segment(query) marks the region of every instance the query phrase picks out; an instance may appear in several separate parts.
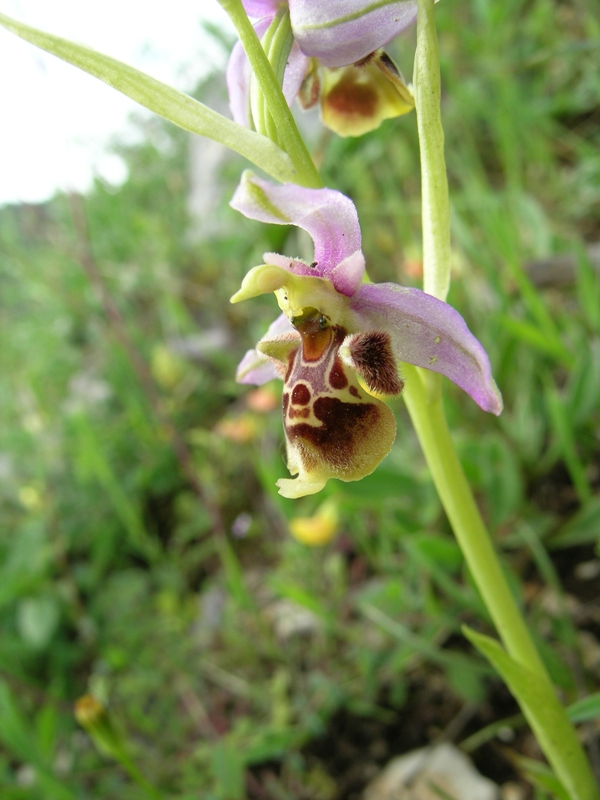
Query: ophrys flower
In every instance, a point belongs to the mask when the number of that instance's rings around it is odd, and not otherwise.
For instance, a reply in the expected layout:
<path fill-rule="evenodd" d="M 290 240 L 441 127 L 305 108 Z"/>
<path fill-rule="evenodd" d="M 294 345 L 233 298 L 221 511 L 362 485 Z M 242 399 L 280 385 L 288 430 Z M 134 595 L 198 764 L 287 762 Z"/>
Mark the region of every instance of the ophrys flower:
<path fill-rule="evenodd" d="M 230 204 L 246 216 L 264 222 L 295 225 L 309 232 L 314 242 L 314 259 L 311 263 L 273 253 L 264 254 L 265 263 L 250 270 L 232 301 L 236 302 L 273 291 L 282 311 L 255 349 L 248 352 L 237 369 L 239 382 L 260 384 L 277 376 L 284 380 L 283 409 L 289 471 L 298 478 L 278 480 L 279 492 L 289 498 L 318 492 L 331 477 L 351 482 L 370 474 L 391 449 L 396 429 L 393 413 L 378 396 L 399 394 L 403 386 L 397 367 L 402 361 L 443 374 L 465 390 L 484 410 L 497 414 L 502 410 L 502 400 L 492 377 L 487 355 L 458 312 L 449 305 L 417 289 L 403 287 L 393 283 L 371 284 L 363 282 L 365 266 L 357 213 L 351 200 L 333 189 L 307 189 L 293 184 L 276 185 L 246 172 Z"/>
<path fill-rule="evenodd" d="M 254 26 L 272 63 L 285 63 L 282 89 L 290 105 L 296 96 L 304 109 L 319 102 L 323 123 L 341 136 L 357 136 L 377 128 L 383 120 L 409 112 L 414 106 L 414 100 L 393 62 L 381 48 L 397 35 L 412 24 L 416 18 L 416 2 L 405 0 L 383 4 L 377 0 L 290 0 L 286 3 L 278 0 L 242 0 L 248 14 L 258 19 Z M 238 41 L 232 53 L 227 72 L 231 108 L 234 119 L 244 125 L 253 124 L 260 131 L 263 113 L 252 99 L 253 87 L 250 68 L 242 47 Z M 277 36 L 277 30 L 283 24 L 291 24 L 293 41 L 282 62 L 279 48 L 285 46 L 286 36 Z M 284 18 L 289 5 L 289 22 Z"/>

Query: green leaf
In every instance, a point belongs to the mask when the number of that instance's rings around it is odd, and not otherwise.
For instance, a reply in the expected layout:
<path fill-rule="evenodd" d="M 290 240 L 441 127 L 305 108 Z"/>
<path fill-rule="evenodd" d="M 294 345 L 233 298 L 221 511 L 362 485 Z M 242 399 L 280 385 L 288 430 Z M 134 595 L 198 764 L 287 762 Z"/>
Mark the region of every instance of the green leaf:
<path fill-rule="evenodd" d="M 560 362 L 570 365 L 571 360 L 563 345 L 553 336 L 548 336 L 547 332 L 541 329 L 538 325 L 527 320 L 519 319 L 508 314 L 499 316 L 499 321 L 506 330 L 522 343 L 537 349 L 541 353 L 548 355 Z"/>
<path fill-rule="evenodd" d="M 600 541 L 600 498 L 594 497 L 584 504 L 581 508 L 547 543 L 550 549 L 562 549 Z"/>
<path fill-rule="evenodd" d="M 551 684 L 510 657 L 497 641 L 463 626 L 463 632 L 471 642 L 491 663 L 503 679 L 518 702 L 556 774 L 571 800 L 593 800 L 598 797 L 597 787 L 594 786 L 589 767 L 581 750 L 574 730 L 569 722 L 565 709 L 561 705 Z"/>
<path fill-rule="evenodd" d="M 545 792 L 550 792 L 558 800 L 572 800 L 568 794 L 547 765 L 535 760 L 521 756 L 516 756 L 514 760 L 516 764 L 532 784 Z"/>
<path fill-rule="evenodd" d="M 242 800 L 244 793 L 244 762 L 242 754 L 229 743 L 225 742 L 218 742 L 212 753 L 212 766 L 214 775 L 217 781 L 217 792 L 220 800 Z"/>
<path fill-rule="evenodd" d="M 567 711 L 568 715 L 572 722 L 579 723 L 600 717 L 600 692 L 582 699 L 570 705 Z"/>
<path fill-rule="evenodd" d="M 288 155 L 269 139 L 230 120 L 189 96 L 118 60 L 87 47 L 24 24 L 0 13 L 0 24 L 19 37 L 79 68 L 104 82 L 183 129 L 219 142 L 243 156 L 277 180 L 295 182 L 297 173 Z M 32 102 L 24 97 L 23 102 Z"/>
<path fill-rule="evenodd" d="M 19 707 L 9 687 L 4 681 L 0 679 L 0 741 L 13 756 L 23 763 L 32 765 L 35 769 L 37 782 L 41 791 L 40 796 L 51 798 L 55 800 L 74 800 L 75 796 L 72 790 L 54 776 L 49 759 L 43 754 L 34 730 Z"/>
<path fill-rule="evenodd" d="M 586 474 L 585 467 L 579 454 L 577 438 L 572 422 L 572 416 L 558 392 L 550 376 L 544 376 L 544 393 L 551 424 L 562 452 L 563 457 L 581 503 L 588 501 L 592 496 L 592 490 Z"/>

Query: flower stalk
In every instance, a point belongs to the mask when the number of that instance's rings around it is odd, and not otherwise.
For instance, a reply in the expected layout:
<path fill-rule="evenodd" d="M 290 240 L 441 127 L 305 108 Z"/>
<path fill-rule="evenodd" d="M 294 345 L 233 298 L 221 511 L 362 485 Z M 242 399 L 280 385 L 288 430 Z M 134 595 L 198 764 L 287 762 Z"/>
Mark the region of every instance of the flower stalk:
<path fill-rule="evenodd" d="M 404 397 L 436 488 L 469 568 L 509 656 L 533 675 L 537 689 L 547 698 L 548 705 L 557 705 L 555 690 L 509 587 L 461 466 L 449 432 L 442 403 L 439 376 L 407 364 L 403 369 L 406 383 Z M 443 149 L 444 141 L 440 110 L 440 84 L 439 57 L 434 17 L 434 0 L 418 0 L 417 37 L 414 82 L 421 157 L 423 208 L 423 266 L 425 291 L 444 300 L 450 281 L 450 223 L 448 191 Z M 593 800 L 598 797 L 598 790 L 582 747 L 564 709 L 560 708 L 552 730 L 547 730 L 526 692 L 518 693 L 513 686 L 516 696 L 557 776 L 574 800 Z"/>
<path fill-rule="evenodd" d="M 322 186 L 322 181 L 303 139 L 299 132 L 272 66 L 240 0 L 218 0 L 227 13 L 235 26 L 251 66 L 254 75 L 260 86 L 265 98 L 267 112 L 277 121 L 278 139 L 282 148 L 289 156 L 297 171 L 295 182 L 303 186 L 316 188 Z"/>
<path fill-rule="evenodd" d="M 424 268 L 424 291 L 442 300 L 446 299 L 450 283 L 450 214 L 447 177 L 444 155 L 444 137 L 440 110 L 441 84 L 439 66 L 439 52 L 435 25 L 434 0 L 418 0 L 417 43 L 413 78 L 419 140 L 421 155 L 423 252 Z"/>

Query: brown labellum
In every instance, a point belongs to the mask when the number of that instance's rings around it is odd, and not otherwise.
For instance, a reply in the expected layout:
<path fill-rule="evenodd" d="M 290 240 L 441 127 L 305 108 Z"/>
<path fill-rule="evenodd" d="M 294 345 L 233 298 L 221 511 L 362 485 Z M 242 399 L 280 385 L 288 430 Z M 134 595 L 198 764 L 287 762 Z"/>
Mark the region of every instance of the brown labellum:
<path fill-rule="evenodd" d="M 329 325 L 327 319 L 314 309 L 310 309 L 301 317 L 292 321 L 301 336 L 301 345 L 288 355 L 289 361 L 284 390 L 283 413 L 290 473 L 299 476 L 295 481 L 281 481 L 283 495 L 293 497 L 318 491 L 330 477 L 346 481 L 357 480 L 371 473 L 390 450 L 394 440 L 396 428 L 394 416 L 386 405 L 363 390 L 354 371 L 343 362 L 339 355 L 340 348 L 346 338 L 346 332 L 342 327 Z M 374 374 L 386 373 L 386 387 L 392 386 L 386 354 L 376 363 L 372 352 L 370 361 Z M 374 351 L 376 343 L 362 343 L 362 351 Z"/>

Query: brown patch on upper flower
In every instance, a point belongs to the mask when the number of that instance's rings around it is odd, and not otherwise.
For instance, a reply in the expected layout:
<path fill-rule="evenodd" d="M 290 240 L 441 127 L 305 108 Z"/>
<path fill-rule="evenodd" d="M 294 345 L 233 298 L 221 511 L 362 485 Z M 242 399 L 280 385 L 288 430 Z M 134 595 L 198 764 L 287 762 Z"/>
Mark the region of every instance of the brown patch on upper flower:
<path fill-rule="evenodd" d="M 348 70 L 339 81 L 329 92 L 327 96 L 327 101 L 330 111 L 337 115 L 349 117 L 371 118 L 376 115 L 379 101 L 377 93 L 372 86 L 362 82 L 359 70 Z"/>

